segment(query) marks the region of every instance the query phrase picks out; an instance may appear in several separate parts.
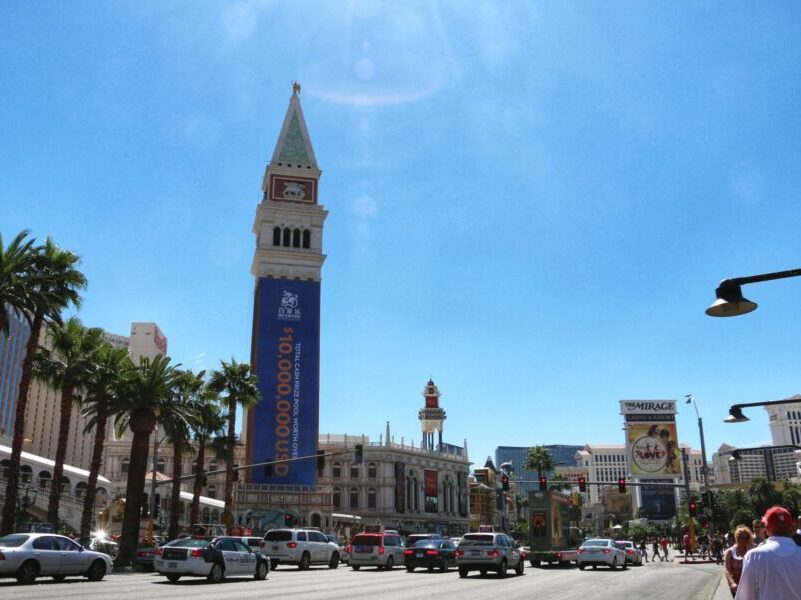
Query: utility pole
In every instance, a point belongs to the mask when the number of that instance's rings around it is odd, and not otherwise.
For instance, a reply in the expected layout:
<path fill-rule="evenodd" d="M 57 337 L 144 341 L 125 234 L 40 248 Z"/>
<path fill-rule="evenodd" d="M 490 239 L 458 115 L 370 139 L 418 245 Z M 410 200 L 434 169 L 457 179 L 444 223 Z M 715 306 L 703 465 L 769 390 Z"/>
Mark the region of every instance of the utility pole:
<path fill-rule="evenodd" d="M 688 458 L 688 454 L 686 448 L 681 448 L 684 474 L 685 500 L 685 504 L 688 508 L 688 531 L 691 549 L 694 552 L 696 548 L 696 539 L 695 534 L 694 519 L 693 515 L 689 514 L 690 490 L 690 471 Z"/>

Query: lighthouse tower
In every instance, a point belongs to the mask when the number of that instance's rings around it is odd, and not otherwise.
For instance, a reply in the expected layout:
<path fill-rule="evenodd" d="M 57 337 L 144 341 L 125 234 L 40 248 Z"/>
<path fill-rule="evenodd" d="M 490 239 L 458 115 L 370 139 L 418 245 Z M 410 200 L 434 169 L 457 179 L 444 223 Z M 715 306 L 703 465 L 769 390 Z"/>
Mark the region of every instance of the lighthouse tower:
<path fill-rule="evenodd" d="M 422 428 L 422 439 L 421 448 L 431 450 L 442 450 L 442 433 L 443 423 L 446 418 L 445 410 L 439 406 L 440 391 L 433 381 L 429 380 L 422 393 L 425 399 L 425 403 L 424 407 L 420 409 L 418 417 L 421 422 Z M 434 437 L 434 432 L 438 432 L 438 440 L 435 446 Z"/>
<path fill-rule="evenodd" d="M 278 461 L 272 468 L 251 470 L 250 481 L 255 483 L 309 485 L 317 483 L 315 461 L 290 459 L 317 454 L 319 403 L 320 295 L 322 265 L 326 257 L 322 250 L 323 226 L 328 212 L 318 203 L 318 185 L 321 174 L 312 146 L 300 102 L 300 84 L 294 82 L 289 104 L 272 158 L 266 169 L 262 185 L 263 197 L 257 209 L 253 230 L 256 235 L 256 248 L 251 270 L 255 280 L 255 291 L 251 359 L 263 400 L 246 412 L 246 446 L 249 463 Z"/>

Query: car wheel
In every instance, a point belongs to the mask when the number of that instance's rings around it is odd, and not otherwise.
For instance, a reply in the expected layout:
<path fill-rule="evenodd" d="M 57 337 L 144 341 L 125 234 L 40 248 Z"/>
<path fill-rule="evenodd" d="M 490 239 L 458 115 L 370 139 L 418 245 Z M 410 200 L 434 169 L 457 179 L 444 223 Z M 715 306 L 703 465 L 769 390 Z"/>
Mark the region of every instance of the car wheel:
<path fill-rule="evenodd" d="M 61 582 L 65 580 L 66 576 L 67 575 L 56 575 L 52 576 L 52 579 L 57 582 Z"/>
<path fill-rule="evenodd" d="M 270 570 L 275 570 L 279 563 L 279 561 L 275 559 L 270 561 Z"/>
<path fill-rule="evenodd" d="M 106 572 L 106 564 L 101 560 L 95 560 L 91 565 L 87 573 L 87 577 L 89 580 L 94 582 L 102 580 Z"/>
<path fill-rule="evenodd" d="M 540 560 L 538 559 L 530 559 L 530 565 L 534 568 L 536 568 L 540 566 Z"/>
<path fill-rule="evenodd" d="M 207 580 L 211 583 L 219 583 L 223 580 L 224 576 L 224 572 L 222 566 L 218 563 L 214 563 L 211 568 L 210 572 L 207 576 Z"/>
<path fill-rule="evenodd" d="M 611 570 L 616 570 L 617 568 L 617 558 L 613 556 L 613 560 L 610 566 Z"/>
<path fill-rule="evenodd" d="M 468 569 L 463 567 L 459 567 L 458 571 L 459 573 L 459 577 L 462 578 L 466 578 L 468 574 Z"/>
<path fill-rule="evenodd" d="M 29 560 L 22 564 L 16 574 L 17 582 L 23 584 L 32 584 L 35 580 L 39 571 L 39 566 L 35 561 Z"/>
<path fill-rule="evenodd" d="M 306 552 L 304 552 L 301 557 L 298 567 L 299 570 L 307 570 L 310 565 L 310 555 Z"/>
<path fill-rule="evenodd" d="M 448 561 L 446 558 L 442 558 L 440 566 L 440 571 L 443 572 L 447 572 L 448 570 Z"/>
<path fill-rule="evenodd" d="M 351 567 L 354 571 L 358 571 L 360 569 L 360 565 L 351 565 Z"/>
<path fill-rule="evenodd" d="M 515 569 L 515 572 L 517 576 L 523 575 L 525 566 L 524 560 L 520 559 Z"/>
<path fill-rule="evenodd" d="M 506 577 L 507 571 L 507 563 L 506 559 L 503 559 L 500 566 L 498 570 L 498 575 L 501 577 Z"/>
<path fill-rule="evenodd" d="M 389 556 L 391 557 L 388 557 L 387 561 L 384 567 L 385 570 L 392 570 L 394 566 L 393 556 Z"/>
<path fill-rule="evenodd" d="M 585 565 L 583 564 L 578 564 L 579 571 L 580 570 L 582 571 L 585 570 Z"/>
<path fill-rule="evenodd" d="M 254 577 L 255 580 L 262 580 L 266 579 L 268 572 L 268 567 L 266 562 L 259 562 Z"/>
<path fill-rule="evenodd" d="M 406 568 L 407 572 L 411 573 L 412 572 L 415 570 L 415 567 L 410 565 L 407 565 Z"/>
<path fill-rule="evenodd" d="M 166 576 L 168 581 L 172 583 L 178 582 L 181 576 L 177 574 L 167 574 Z"/>
<path fill-rule="evenodd" d="M 340 557 L 338 553 L 334 552 L 331 557 L 328 565 L 329 569 L 334 569 L 338 568 L 340 561 Z"/>

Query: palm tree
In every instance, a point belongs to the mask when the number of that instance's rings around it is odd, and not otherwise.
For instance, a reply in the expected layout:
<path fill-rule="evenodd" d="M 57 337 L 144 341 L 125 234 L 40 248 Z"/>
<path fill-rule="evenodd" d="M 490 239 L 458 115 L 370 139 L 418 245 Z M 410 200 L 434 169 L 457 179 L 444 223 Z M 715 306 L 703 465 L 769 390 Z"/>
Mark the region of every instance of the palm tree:
<path fill-rule="evenodd" d="M 95 502 L 98 476 L 102 465 L 102 457 L 106 439 L 107 427 L 112 402 L 119 394 L 126 376 L 134 367 L 126 348 L 113 348 L 110 344 L 104 343 L 99 350 L 95 370 L 87 383 L 83 414 L 89 419 L 84 431 L 88 434 L 94 429 L 94 442 L 82 514 L 80 534 L 82 544 L 88 542 Z"/>
<path fill-rule="evenodd" d="M 61 391 L 59 432 L 49 500 L 47 519 L 52 523 L 59 523 L 59 508 L 63 485 L 63 476 L 64 462 L 69 441 L 73 404 L 81 401 L 79 393 L 88 383 L 96 367 L 97 354 L 103 341 L 101 328 L 85 328 L 75 316 L 63 323 L 53 325 L 48 332 L 52 349 L 40 348 L 34 359 L 34 377 L 46 382 Z"/>
<path fill-rule="evenodd" d="M 20 316 L 24 315 L 31 309 L 31 279 L 34 263 L 34 258 L 38 249 L 34 246 L 35 238 L 28 239 L 29 231 L 23 230 L 11 241 L 8 246 L 4 247 L 2 234 L 0 234 L 0 310 L 0 334 L 9 336 L 9 310 Z"/>
<path fill-rule="evenodd" d="M 198 400 L 204 387 L 205 370 L 195 374 L 190 370 L 185 371 L 177 371 L 178 375 L 176 379 L 174 393 L 175 402 L 183 406 L 185 411 L 168 412 L 162 418 L 161 422 L 168 440 L 173 444 L 173 455 L 172 484 L 170 506 L 170 519 L 168 531 L 168 539 L 175 539 L 178 535 L 178 525 L 180 514 L 180 498 L 183 455 L 190 447 L 188 443 L 192 429 L 199 416 L 199 412 L 202 408 Z"/>
<path fill-rule="evenodd" d="M 545 446 L 540 445 L 529 448 L 525 461 L 523 464 L 523 469 L 537 472 L 538 478 L 554 469 L 555 464 L 548 450 Z"/>
<path fill-rule="evenodd" d="M 124 385 L 123 392 L 112 403 L 111 413 L 115 415 L 115 426 L 120 435 L 127 427 L 133 432 L 126 492 L 126 500 L 122 525 L 122 534 L 116 563 L 120 566 L 127 566 L 133 558 L 137 550 L 146 473 L 148 469 L 149 439 L 156 429 L 157 423 L 169 412 L 184 413 L 185 407 L 174 402 L 174 389 L 178 373 L 175 367 L 171 366 L 169 358 L 159 355 L 152 360 L 142 359 L 139 366 L 132 370 Z"/>
<path fill-rule="evenodd" d="M 199 402 L 197 419 L 193 423 L 194 439 L 198 446 L 195 464 L 195 475 L 193 487 L 193 496 L 190 513 L 190 524 L 198 523 L 200 514 L 199 499 L 205 483 L 205 453 L 209 446 L 217 457 L 227 456 L 225 439 L 221 434 L 226 424 L 226 419 L 222 411 L 218 396 L 206 388 L 204 395 L 199 398 Z"/>
<path fill-rule="evenodd" d="M 228 430 L 226 435 L 229 446 L 229 453 L 226 463 L 225 500 L 225 506 L 222 519 L 227 527 L 233 526 L 233 479 L 234 449 L 236 442 L 235 428 L 237 407 L 250 408 L 260 400 L 260 393 L 257 386 L 257 376 L 251 372 L 250 365 L 246 363 L 241 363 L 232 358 L 230 362 L 221 361 L 221 370 L 213 371 L 209 383 L 209 388 L 214 391 L 225 394 L 223 400 L 227 406 Z"/>
<path fill-rule="evenodd" d="M 14 434 L 0 528 L 0 536 L 13 532 L 18 498 L 20 465 L 27 404 L 32 372 L 32 365 L 45 319 L 59 324 L 61 311 L 69 305 L 80 306 L 79 291 L 86 286 L 86 278 L 77 268 L 80 262 L 79 257 L 71 252 L 61 250 L 49 237 L 44 245 L 34 248 L 25 244 L 13 249 L 19 235 L 6 251 L 0 250 L 10 261 L 18 266 L 29 265 L 21 272 L 17 272 L 16 281 L 12 276 L 10 284 L 2 283 L 3 293 L 13 309 L 24 316 L 30 328 L 25 357 L 23 361 L 15 409 Z M 25 247 L 32 255 L 24 260 L 20 255 Z M 0 268 L 13 272 L 14 267 L 8 264 Z M 2 311 L 5 326 L 7 326 L 5 311 Z M 7 278 L 5 272 L 0 277 Z"/>
<path fill-rule="evenodd" d="M 752 481 L 749 487 L 748 492 L 753 508 L 757 516 L 763 515 L 766 510 L 772 506 L 778 504 L 781 500 L 781 495 L 776 489 L 774 483 L 764 478 L 757 478 Z"/>

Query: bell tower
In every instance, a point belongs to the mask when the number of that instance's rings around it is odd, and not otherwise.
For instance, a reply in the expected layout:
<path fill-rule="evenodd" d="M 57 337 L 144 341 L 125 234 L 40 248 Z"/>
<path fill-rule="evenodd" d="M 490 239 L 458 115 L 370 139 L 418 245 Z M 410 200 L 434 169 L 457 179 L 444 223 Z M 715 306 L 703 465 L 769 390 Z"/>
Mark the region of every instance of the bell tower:
<path fill-rule="evenodd" d="M 438 388 L 430 378 L 422 393 L 425 399 L 425 403 L 424 407 L 420 409 L 418 417 L 421 422 L 422 428 L 422 439 L 421 448 L 431 450 L 436 450 L 441 451 L 442 447 L 442 435 L 443 423 L 446 418 L 445 410 L 439 407 L 439 399 L 441 395 Z M 436 446 L 434 442 L 434 434 L 435 430 L 438 434 L 438 441 Z"/>
<path fill-rule="evenodd" d="M 257 208 L 253 231 L 256 236 L 256 248 L 251 269 L 255 282 L 251 361 L 254 371 L 258 377 L 262 400 L 246 413 L 246 447 L 249 463 L 267 462 L 316 455 L 319 426 L 319 371 L 321 270 L 326 257 L 322 250 L 323 226 L 328 213 L 318 202 L 318 184 L 321 176 L 300 103 L 301 84 L 293 82 L 289 104 L 271 160 L 266 168 L 262 184 L 263 198 Z M 313 459 L 276 464 L 271 470 L 251 470 L 248 480 L 258 483 L 312 485 L 316 483 L 316 464 Z"/>

